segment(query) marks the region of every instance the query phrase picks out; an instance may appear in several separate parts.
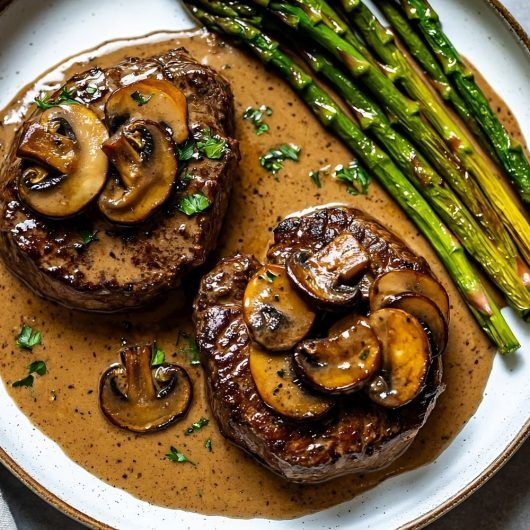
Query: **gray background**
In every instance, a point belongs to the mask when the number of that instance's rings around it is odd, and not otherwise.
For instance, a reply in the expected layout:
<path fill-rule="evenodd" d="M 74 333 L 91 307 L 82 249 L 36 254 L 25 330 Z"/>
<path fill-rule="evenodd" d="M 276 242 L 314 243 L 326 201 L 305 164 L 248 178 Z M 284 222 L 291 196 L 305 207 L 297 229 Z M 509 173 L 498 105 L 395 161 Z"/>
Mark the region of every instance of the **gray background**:
<path fill-rule="evenodd" d="M 470 529 L 477 530 L 530 530 L 530 439 L 503 469 L 475 494 L 458 507 L 428 527 L 434 530 Z M 74 522 L 43 501 L 23 485 L 0 465 L 0 484 L 20 530 L 82 530 L 82 526 Z M 530 0 L 503 0 L 506 6 L 530 34 Z"/>

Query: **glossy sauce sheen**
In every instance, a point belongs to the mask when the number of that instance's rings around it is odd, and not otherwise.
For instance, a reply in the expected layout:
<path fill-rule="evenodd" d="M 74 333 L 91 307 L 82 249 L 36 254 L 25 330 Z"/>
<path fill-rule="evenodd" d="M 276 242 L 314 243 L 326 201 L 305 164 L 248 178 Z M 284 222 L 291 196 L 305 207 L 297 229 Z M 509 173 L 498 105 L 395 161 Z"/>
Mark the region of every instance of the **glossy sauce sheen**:
<path fill-rule="evenodd" d="M 231 83 L 235 95 L 237 136 L 240 140 L 242 159 L 218 252 L 206 267 L 207 271 L 219 256 L 226 256 L 238 250 L 263 257 L 273 227 L 284 216 L 307 207 L 341 201 L 367 211 L 400 236 L 417 253 L 425 257 L 448 291 L 452 305 L 449 342 L 444 361 L 444 378 L 447 388 L 430 418 L 411 448 L 387 469 L 369 475 L 344 477 L 318 486 L 292 485 L 272 474 L 222 437 L 208 409 L 201 367 L 190 366 L 186 341 L 181 332 L 191 332 L 189 309 L 199 274 L 191 281 L 189 291 L 173 293 L 167 303 L 142 312 L 108 316 L 74 312 L 37 298 L 0 266 L 0 285 L 4 307 L 0 324 L 0 374 L 13 399 L 38 428 L 57 442 L 74 461 L 105 481 L 151 503 L 198 512 L 243 517 L 289 518 L 312 512 L 343 502 L 378 484 L 384 478 L 429 463 L 446 447 L 475 411 L 480 401 L 491 367 L 493 349 L 475 323 L 431 248 L 381 188 L 372 181 L 367 196 L 352 196 L 330 175 L 323 175 L 321 190 L 310 181 L 309 172 L 326 166 L 347 165 L 352 154 L 322 128 L 289 88 L 252 57 L 203 33 L 167 35 L 168 40 L 160 42 L 160 36 L 125 42 L 116 52 L 93 51 L 93 60 L 66 69 L 65 77 L 95 65 L 107 67 L 129 55 L 145 57 L 162 53 L 172 47 L 185 46 L 196 58 L 218 69 Z M 109 364 L 117 361 L 122 340 L 145 343 L 154 340 L 166 351 L 166 359 L 186 367 L 194 383 L 194 401 L 187 417 L 164 432 L 139 437 L 116 428 L 105 420 L 98 407 L 98 377 Z M 279 143 L 294 143 L 302 148 L 299 164 L 288 160 L 276 179 L 259 166 L 258 157 Z M 30 84 L 3 113 L 0 139 L 3 158 L 19 122 L 15 117 L 23 106 L 22 100 Z M 265 118 L 271 131 L 257 137 L 250 122 L 241 120 L 244 109 L 266 104 L 274 113 Z M 16 348 L 15 338 L 24 322 L 42 331 L 43 345 L 35 347 L 32 353 Z M 25 376 L 28 363 L 44 359 L 49 374 L 37 378 L 33 388 L 12 388 L 12 383 Z M 520 137 L 517 126 L 502 102 L 493 93 L 494 103 L 516 137 Z M 174 463 L 165 458 L 172 445 L 196 464 Z M 186 437 L 183 431 L 202 416 L 210 419 L 209 425 Z M 211 438 L 211 452 L 204 445 Z"/>

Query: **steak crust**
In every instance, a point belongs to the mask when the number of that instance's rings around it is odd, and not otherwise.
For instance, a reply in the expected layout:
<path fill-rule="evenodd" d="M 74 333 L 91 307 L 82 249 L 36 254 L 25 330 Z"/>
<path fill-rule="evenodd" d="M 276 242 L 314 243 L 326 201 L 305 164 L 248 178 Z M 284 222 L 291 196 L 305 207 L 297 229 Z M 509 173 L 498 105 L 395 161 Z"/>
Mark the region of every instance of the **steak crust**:
<path fill-rule="evenodd" d="M 212 411 L 224 435 L 234 443 L 252 455 L 272 471 L 291 481 L 307 483 L 322 482 L 345 474 L 372 471 L 387 466 L 407 449 L 430 414 L 443 387 L 441 358 L 433 359 L 425 389 L 413 402 L 397 410 L 383 409 L 372 402 L 361 392 L 339 399 L 335 410 L 323 419 L 310 422 L 296 422 L 280 416 L 267 407 L 257 392 L 249 367 L 249 347 L 251 339 L 242 315 L 242 300 L 247 283 L 260 266 L 255 257 L 240 254 L 222 260 L 202 281 L 194 306 L 194 319 L 198 344 L 207 376 L 207 384 Z M 424 259 L 416 256 L 395 236 L 365 214 L 349 208 L 321 209 L 308 215 L 286 219 L 275 229 L 275 239 L 267 258 L 282 264 L 294 249 L 322 247 L 344 230 L 351 231 L 372 254 L 375 268 L 380 272 L 398 268 L 410 268 L 430 272 Z"/>
<path fill-rule="evenodd" d="M 9 269 L 37 293 L 69 307 L 93 311 L 118 311 L 145 305 L 161 294 L 178 286 L 183 275 L 203 263 L 216 243 L 229 198 L 232 176 L 239 158 L 238 143 L 233 137 L 234 125 L 233 95 L 228 83 L 211 68 L 198 63 L 181 47 L 161 56 L 143 59 L 131 57 L 108 69 L 95 68 L 75 76 L 65 84 L 69 87 L 75 86 L 77 98 L 97 113 L 103 119 L 105 102 L 113 91 L 132 82 L 147 78 L 167 79 L 185 94 L 188 105 L 188 125 L 191 133 L 206 129 L 227 140 L 227 150 L 220 160 L 202 159 L 190 161 L 187 172 L 192 177 L 185 189 L 177 184 L 170 198 L 161 209 L 142 225 L 132 228 L 120 228 L 106 220 L 94 204 L 76 218 L 58 221 L 47 220 L 31 211 L 18 197 L 17 185 L 22 163 L 17 157 L 15 141 L 1 174 L 0 205 L 0 253 Z M 183 192 L 187 195 L 202 193 L 209 199 L 211 206 L 203 213 L 190 218 L 176 209 Z M 98 241 L 84 245 L 80 234 L 88 229 L 90 233 L 97 231 Z M 89 85 L 98 87 L 96 92 L 86 90 Z"/>

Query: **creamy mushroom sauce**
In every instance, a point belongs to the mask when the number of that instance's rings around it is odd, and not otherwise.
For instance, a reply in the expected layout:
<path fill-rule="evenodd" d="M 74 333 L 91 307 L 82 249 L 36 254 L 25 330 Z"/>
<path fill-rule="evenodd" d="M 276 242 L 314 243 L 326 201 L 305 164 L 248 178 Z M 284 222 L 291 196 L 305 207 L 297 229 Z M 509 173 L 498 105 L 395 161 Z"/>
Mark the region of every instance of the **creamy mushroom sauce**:
<path fill-rule="evenodd" d="M 309 171 L 350 162 L 352 155 L 321 126 L 287 86 L 252 57 L 200 31 L 186 34 L 156 34 L 140 39 L 105 45 L 84 55 L 79 65 L 70 60 L 50 72 L 57 80 L 95 65 L 106 67 L 130 55 L 143 57 L 162 53 L 172 47 L 185 46 L 196 58 L 218 69 L 231 82 L 236 101 L 237 135 L 240 139 L 242 159 L 217 255 L 209 262 L 238 250 L 263 257 L 273 226 L 284 216 L 307 207 L 341 201 L 367 211 L 402 237 L 415 252 L 424 255 L 449 292 L 452 307 L 449 344 L 444 357 L 444 378 L 447 388 L 430 418 L 409 450 L 388 468 L 372 474 L 344 477 L 319 486 L 292 485 L 272 474 L 221 436 L 211 415 L 205 395 L 202 368 L 190 365 L 183 333 L 191 332 L 190 307 L 194 289 L 170 294 L 168 301 L 146 311 L 112 316 L 86 314 L 65 309 L 36 297 L 0 265 L 0 283 L 3 305 L 0 327 L 0 374 L 12 398 L 37 427 L 58 443 L 73 460 L 105 481 L 151 503 L 203 513 L 245 517 L 289 518 L 320 510 L 352 498 L 388 477 L 433 461 L 461 429 L 479 405 L 491 366 L 494 351 L 475 323 L 433 251 L 388 195 L 373 181 L 366 196 L 352 196 L 331 175 L 323 176 L 320 190 L 309 180 Z M 185 366 L 194 380 L 195 396 L 188 416 L 167 430 L 151 435 L 137 436 L 118 429 L 106 422 L 98 407 L 98 379 L 103 370 L 117 359 L 122 339 L 134 343 L 155 340 L 165 350 L 167 359 Z M 21 91 L 1 116 L 0 141 L 3 157 L 44 76 Z M 272 146 L 285 142 L 302 147 L 299 163 L 288 161 L 276 179 L 259 166 L 258 158 Z M 266 104 L 274 111 L 264 119 L 270 126 L 270 132 L 257 136 L 251 123 L 241 119 L 244 109 Z M 17 348 L 14 340 L 24 322 L 41 331 L 44 345 L 35 347 L 32 353 Z M 27 365 L 33 360 L 45 360 L 49 374 L 36 378 L 33 388 L 11 388 L 13 382 L 27 375 Z M 522 138 L 517 124 L 503 102 L 482 82 L 500 115 L 516 138 Z M 197 465 L 170 462 L 165 456 L 173 445 Z M 211 423 L 187 437 L 184 430 L 204 415 Z M 204 445 L 211 438 L 211 452 Z"/>

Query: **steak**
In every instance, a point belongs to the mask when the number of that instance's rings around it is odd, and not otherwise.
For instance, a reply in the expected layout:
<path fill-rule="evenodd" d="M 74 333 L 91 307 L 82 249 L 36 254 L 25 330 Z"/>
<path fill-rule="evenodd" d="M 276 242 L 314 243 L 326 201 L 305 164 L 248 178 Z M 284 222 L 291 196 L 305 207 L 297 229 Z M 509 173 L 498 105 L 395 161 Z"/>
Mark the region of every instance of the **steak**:
<path fill-rule="evenodd" d="M 229 198 L 232 176 L 239 158 L 238 143 L 232 137 L 234 133 L 233 96 L 229 84 L 211 68 L 198 63 L 181 47 L 156 58 L 129 58 L 108 69 L 93 68 L 68 80 L 65 86 L 75 88 L 76 99 L 93 110 L 103 120 L 105 103 L 111 93 L 121 87 L 146 78 L 164 79 L 174 84 L 186 95 L 190 136 L 206 130 L 226 140 L 226 148 L 221 159 L 196 158 L 189 161 L 186 173 L 188 180 L 186 185 L 178 181 L 169 198 L 160 209 L 141 225 L 125 228 L 107 221 L 93 203 L 80 216 L 60 221 L 46 219 L 33 212 L 18 198 L 17 183 L 21 170 L 21 161 L 16 155 L 16 141 L 1 172 L 0 252 L 9 269 L 38 294 L 72 308 L 94 311 L 118 311 L 145 305 L 159 295 L 178 286 L 183 275 L 203 263 L 216 243 Z M 187 216 L 176 208 L 184 193 L 188 195 L 202 193 L 209 199 L 210 207 L 199 215 Z M 97 240 L 87 244 L 86 234 L 95 234 Z"/>
<path fill-rule="evenodd" d="M 433 359 L 424 391 L 409 404 L 396 410 L 385 409 L 372 402 L 361 391 L 338 399 L 337 405 L 329 415 L 317 420 L 303 422 L 287 419 L 267 407 L 258 393 L 251 374 L 248 355 L 251 339 L 242 315 L 242 301 L 247 282 L 261 266 L 253 256 L 239 254 L 224 259 L 202 280 L 194 307 L 194 320 L 198 345 L 203 359 L 211 408 L 223 434 L 235 444 L 249 453 L 272 471 L 291 481 L 307 483 L 322 482 L 345 474 L 372 471 L 387 466 L 407 449 L 427 419 L 443 389 L 441 360 L 439 356 Z M 274 242 L 268 253 L 268 260 L 282 264 L 295 249 L 319 249 L 345 230 L 351 232 L 371 254 L 375 274 L 399 268 L 409 268 L 426 272 L 430 270 L 424 259 L 416 256 L 395 236 L 360 211 L 347 208 L 327 208 L 299 217 L 291 217 L 280 223 L 274 232 Z"/>

